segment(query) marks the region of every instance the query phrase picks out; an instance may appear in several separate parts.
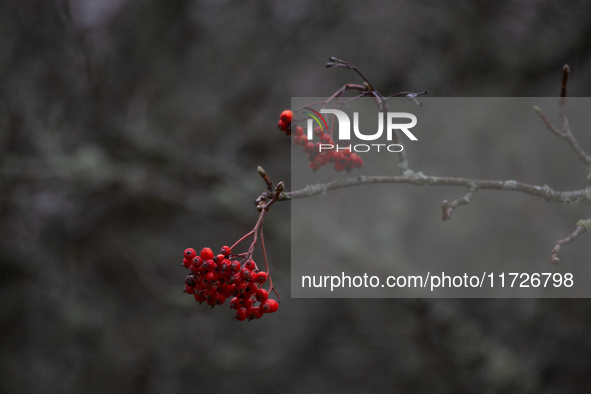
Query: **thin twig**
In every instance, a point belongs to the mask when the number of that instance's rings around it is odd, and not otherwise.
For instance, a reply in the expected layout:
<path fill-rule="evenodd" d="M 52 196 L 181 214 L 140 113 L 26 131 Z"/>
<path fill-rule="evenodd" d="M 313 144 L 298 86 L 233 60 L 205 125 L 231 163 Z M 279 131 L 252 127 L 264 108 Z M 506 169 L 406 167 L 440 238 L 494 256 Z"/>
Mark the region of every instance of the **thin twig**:
<path fill-rule="evenodd" d="M 568 125 L 568 121 L 565 114 L 564 117 L 563 127 L 565 123 L 566 125 L 563 130 L 558 130 L 546 116 L 539 107 L 535 106 L 534 110 L 546 125 L 549 130 L 556 135 L 561 138 L 567 140 L 577 155 L 587 166 L 591 166 L 591 157 L 583 150 L 571 131 Z"/>
<path fill-rule="evenodd" d="M 263 233 L 263 229 L 262 225 L 260 230 L 261 238 L 261 246 L 263 254 L 265 264 L 270 286 L 269 293 L 272 289 L 273 290 L 277 297 L 278 301 L 279 304 L 280 302 L 280 297 L 278 293 L 274 287 L 268 263 L 267 258 L 264 240 Z"/>
<path fill-rule="evenodd" d="M 454 200 L 450 204 L 446 199 L 442 203 L 442 220 L 445 221 L 450 219 L 454 211 L 458 205 L 467 205 L 473 199 L 474 195 L 478 188 L 475 184 L 471 185 L 467 194 L 463 198 Z"/>
<path fill-rule="evenodd" d="M 591 231 L 591 219 L 584 220 L 577 221 L 577 226 L 574 232 L 564 239 L 557 241 L 551 251 L 551 264 L 558 264 L 560 261 L 558 255 L 562 246 L 567 245 L 571 243 L 575 240 L 583 233 L 586 231 Z"/>
<path fill-rule="evenodd" d="M 560 97 L 562 98 L 566 98 L 567 96 L 567 83 L 570 72 L 570 67 L 566 64 L 565 64 L 562 69 L 561 86 L 561 90 Z"/>

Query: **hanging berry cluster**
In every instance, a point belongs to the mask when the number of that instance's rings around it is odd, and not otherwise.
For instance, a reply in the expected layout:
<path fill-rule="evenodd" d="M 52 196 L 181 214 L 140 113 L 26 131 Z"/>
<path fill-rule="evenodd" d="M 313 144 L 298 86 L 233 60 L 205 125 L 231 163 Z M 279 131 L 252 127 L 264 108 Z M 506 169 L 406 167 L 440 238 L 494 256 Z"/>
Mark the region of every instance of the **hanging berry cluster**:
<path fill-rule="evenodd" d="M 302 146 L 304 152 L 308 154 L 308 159 L 310 168 L 315 171 L 329 163 L 334 163 L 334 169 L 338 172 L 345 170 L 349 172 L 354 168 L 361 168 L 363 164 L 362 158 L 355 153 L 352 153 L 350 146 L 337 148 L 338 145 L 334 143 L 330 133 L 324 131 L 319 127 L 314 128 L 314 134 L 320 138 L 320 142 L 314 143 L 308 139 L 307 135 L 304 134 L 304 129 L 300 126 L 296 126 L 295 131 L 295 136 L 293 139 L 294 144 Z M 282 112 L 282 116 L 288 111 L 291 115 L 291 111 L 287 110 Z"/>
<path fill-rule="evenodd" d="M 192 272 L 185 279 L 185 292 L 194 295 L 195 300 L 201 304 L 205 302 L 212 307 L 224 304 L 227 299 L 232 297 L 229 308 L 236 310 L 235 318 L 239 321 L 257 319 L 262 317 L 264 313 L 272 313 L 278 310 L 278 303 L 274 300 L 268 298 L 268 291 L 262 288 L 268 277 L 268 272 L 260 271 L 253 259 L 232 260 L 231 250 L 227 245 L 221 248 L 220 254 L 214 256 L 212 249 L 205 247 L 198 256 L 193 248 L 186 249 L 184 253 L 183 266 Z M 258 306 L 254 305 L 259 302 Z"/>
<path fill-rule="evenodd" d="M 287 136 L 291 135 L 291 124 L 293 116 L 293 112 L 290 110 L 286 110 L 281 113 L 280 118 L 278 125 L 278 127 L 282 132 L 283 130 Z"/>
<path fill-rule="evenodd" d="M 279 301 L 279 296 L 273 285 L 269 270 L 263 235 L 263 229 L 264 219 L 269 209 L 280 197 L 284 189 L 284 183 L 280 181 L 274 189 L 270 179 L 262 168 L 258 167 L 259 174 L 267 185 L 267 189 L 254 201 L 260 214 L 256 224 L 253 229 L 243 236 L 231 246 L 223 246 L 216 256 L 210 247 L 203 248 L 199 254 L 192 248 L 185 249 L 182 266 L 190 270 L 189 274 L 185 279 L 184 292 L 193 295 L 195 299 L 200 305 L 204 302 L 213 307 L 224 304 L 231 297 L 230 308 L 236 311 L 235 318 L 240 321 L 258 319 L 267 313 L 272 313 L 278 310 L 279 302 L 268 297 L 272 290 Z M 259 239 L 266 270 L 259 270 L 252 256 Z M 233 252 L 237 245 L 253 235 L 252 243 L 246 252 L 242 253 Z M 270 283 L 268 290 L 262 288 L 266 282 Z"/>

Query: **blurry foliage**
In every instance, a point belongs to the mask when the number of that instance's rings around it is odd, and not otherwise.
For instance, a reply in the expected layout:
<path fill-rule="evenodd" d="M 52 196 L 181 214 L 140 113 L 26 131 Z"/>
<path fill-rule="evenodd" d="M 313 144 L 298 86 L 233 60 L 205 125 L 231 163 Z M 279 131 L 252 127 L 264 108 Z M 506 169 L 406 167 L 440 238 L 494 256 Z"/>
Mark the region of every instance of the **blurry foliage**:
<path fill-rule="evenodd" d="M 253 200 L 264 187 L 255 170 L 262 164 L 275 181 L 289 181 L 288 143 L 275 128 L 278 113 L 289 105 L 291 96 L 326 95 L 354 77 L 344 70 L 324 71 L 323 64 L 332 55 L 355 62 L 383 92 L 428 89 L 433 96 L 558 95 L 558 72 L 565 61 L 573 69 L 569 94 L 586 96 L 591 90 L 591 3 L 548 1 L 459 2 L 452 7 L 436 1 L 406 2 L 363 1 L 202 1 L 50 0 L 42 2 L 5 1 L 0 3 L 0 363 L 0 392 L 172 392 L 177 391 L 254 392 L 373 392 L 470 393 L 589 392 L 591 304 L 586 300 L 303 300 L 289 299 L 289 204 L 277 204 L 266 224 L 266 240 L 277 287 L 284 296 L 281 311 L 271 319 L 236 325 L 225 310 L 198 308 L 182 291 L 181 253 L 187 247 L 221 247 L 251 229 L 256 217 Z"/>

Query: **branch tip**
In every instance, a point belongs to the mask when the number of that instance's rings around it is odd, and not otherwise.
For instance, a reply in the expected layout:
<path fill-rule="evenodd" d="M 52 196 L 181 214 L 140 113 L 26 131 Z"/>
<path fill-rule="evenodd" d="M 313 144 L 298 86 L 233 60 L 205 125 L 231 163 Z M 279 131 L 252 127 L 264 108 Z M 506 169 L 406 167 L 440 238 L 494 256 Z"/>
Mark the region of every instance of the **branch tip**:
<path fill-rule="evenodd" d="M 571 243 L 577 239 L 581 234 L 587 231 L 591 231 L 591 219 L 587 219 L 583 220 L 579 220 L 576 225 L 577 225 L 575 231 L 565 238 L 561 240 L 556 241 L 554 246 L 551 251 L 551 256 L 550 260 L 552 264 L 557 264 L 561 261 L 558 256 L 562 246 L 567 245 Z"/>

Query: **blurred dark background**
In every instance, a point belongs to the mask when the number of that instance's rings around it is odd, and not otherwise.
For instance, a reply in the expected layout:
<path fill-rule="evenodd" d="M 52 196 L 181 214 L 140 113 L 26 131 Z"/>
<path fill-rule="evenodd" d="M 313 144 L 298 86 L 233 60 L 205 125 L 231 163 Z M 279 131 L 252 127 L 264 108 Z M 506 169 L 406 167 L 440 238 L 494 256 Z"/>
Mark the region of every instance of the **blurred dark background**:
<path fill-rule="evenodd" d="M 360 82 L 352 72 L 323 68 L 329 55 L 352 61 L 385 93 L 427 90 L 433 96 L 554 96 L 559 94 L 560 69 L 565 62 L 571 65 L 570 96 L 587 96 L 591 88 L 591 3 L 550 1 L 449 2 L 431 1 L 198 1 L 60 0 L 32 1 L 2 0 L 0 12 L 0 393 L 260 392 L 527 393 L 591 393 L 591 301 L 574 299 L 552 300 L 314 300 L 290 299 L 289 203 L 277 204 L 266 222 L 265 238 L 276 284 L 283 297 L 280 311 L 250 323 L 234 321 L 227 305 L 211 310 L 181 292 L 186 271 L 179 266 L 184 248 L 228 245 L 252 228 L 257 216 L 253 202 L 264 186 L 255 170 L 263 165 L 274 181 L 289 181 L 289 140 L 275 128 L 280 111 L 289 107 L 291 96 L 326 96 L 348 82 Z M 588 264 L 589 240 L 583 237 L 569 248 Z M 551 244 L 539 242 L 548 257 Z"/>

